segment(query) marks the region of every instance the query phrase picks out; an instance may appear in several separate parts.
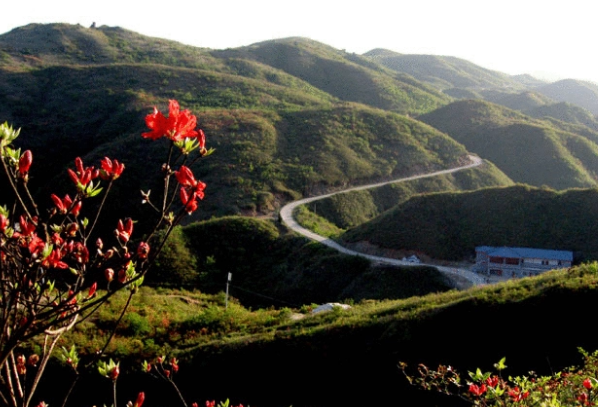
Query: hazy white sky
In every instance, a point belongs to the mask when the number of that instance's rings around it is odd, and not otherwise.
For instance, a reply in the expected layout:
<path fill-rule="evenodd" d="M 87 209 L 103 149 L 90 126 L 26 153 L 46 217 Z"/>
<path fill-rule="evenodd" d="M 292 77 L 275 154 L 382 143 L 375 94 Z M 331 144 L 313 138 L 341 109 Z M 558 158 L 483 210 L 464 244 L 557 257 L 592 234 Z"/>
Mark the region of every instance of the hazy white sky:
<path fill-rule="evenodd" d="M 101 0 L 90 2 L 82 0 L 23 0 L 6 2 L 1 6 L 0 34 L 29 23 L 63 22 L 88 26 L 94 22 L 98 25 L 119 26 L 146 35 L 174 40 L 187 44 L 217 49 L 247 45 L 261 41 L 292 36 L 303 36 L 349 52 L 363 53 L 375 48 L 386 48 L 400 53 L 449 55 L 462 58 L 487 68 L 511 74 L 531 73 L 537 76 L 546 75 L 551 79 L 571 78 L 598 81 L 598 52 L 596 45 L 598 3 L 593 0 L 393 0 L 305 0 L 298 2 L 279 0 L 187 0 L 175 1 Z"/>

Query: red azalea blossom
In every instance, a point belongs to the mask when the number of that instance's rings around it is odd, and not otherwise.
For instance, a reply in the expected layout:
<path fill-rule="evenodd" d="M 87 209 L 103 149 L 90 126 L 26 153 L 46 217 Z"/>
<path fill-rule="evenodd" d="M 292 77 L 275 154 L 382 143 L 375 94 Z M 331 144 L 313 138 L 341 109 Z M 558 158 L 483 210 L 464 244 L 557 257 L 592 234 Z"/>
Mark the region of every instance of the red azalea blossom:
<path fill-rule="evenodd" d="M 35 231 L 36 227 L 37 219 L 35 216 L 31 222 L 29 222 L 23 215 L 22 217 L 21 215 L 19 224 L 20 228 L 20 233 L 21 234 L 16 236 L 19 237 L 20 235 L 24 236 L 32 236 Z"/>
<path fill-rule="evenodd" d="M 181 111 L 177 100 L 169 100 L 169 114 L 167 119 L 155 106 L 153 113 L 147 115 L 145 119 L 147 127 L 151 129 L 151 132 L 142 133 L 142 137 L 155 140 L 165 136 L 174 142 L 181 141 L 186 138 L 190 138 L 197 137 L 199 133 L 194 129 L 197 125 L 197 119 L 188 109 Z"/>
<path fill-rule="evenodd" d="M 586 389 L 590 390 L 592 387 L 592 383 L 590 379 L 588 378 L 583 381 L 583 385 Z"/>
<path fill-rule="evenodd" d="M 181 201 L 184 206 L 186 211 L 189 215 L 193 212 L 198 209 L 198 203 L 197 201 L 193 195 L 190 196 L 186 188 L 182 187 L 180 190 L 180 197 Z"/>
<path fill-rule="evenodd" d="M 141 407 L 143 404 L 145 399 L 145 395 L 144 392 L 140 392 L 137 397 L 135 404 L 134 403 L 133 407 Z"/>
<path fill-rule="evenodd" d="M 88 292 L 87 299 L 91 298 L 95 295 L 97 288 L 97 282 L 94 282 L 91 287 L 90 287 Z"/>
<path fill-rule="evenodd" d="M 477 385 L 472 383 L 469 387 L 469 392 L 477 396 L 481 396 L 482 395 L 486 392 L 487 388 L 485 384 L 481 384 L 480 386 Z"/>
<path fill-rule="evenodd" d="M 51 193 L 51 198 L 59 212 L 63 215 L 70 211 L 76 218 L 78 216 L 82 206 L 82 201 L 78 201 L 74 206 L 72 200 L 67 193 L 64 198 L 60 199 L 57 195 Z"/>
<path fill-rule="evenodd" d="M 85 186 L 89 184 L 89 182 L 98 177 L 100 172 L 94 167 L 90 167 L 84 168 L 82 160 L 79 156 L 75 160 L 75 164 L 76 170 L 74 171 L 71 169 L 67 169 L 68 174 L 75 185 L 80 185 Z"/>
<path fill-rule="evenodd" d="M 110 179 L 114 180 L 120 177 L 124 169 L 124 165 L 117 160 L 112 160 L 108 157 L 104 157 L 101 161 L 101 166 L 100 177 L 105 180 L 110 180 Z"/>
<path fill-rule="evenodd" d="M 132 234 L 133 230 L 133 222 L 131 218 L 127 218 L 123 224 L 123 220 L 119 220 L 117 225 L 117 229 L 115 230 L 115 234 L 119 240 L 126 244 L 129 240 Z"/>
<path fill-rule="evenodd" d="M 105 269 L 104 274 L 107 281 L 110 282 L 114 279 L 114 270 L 110 268 L 106 268 L 108 269 Z"/>
<path fill-rule="evenodd" d="M 110 379 L 115 380 L 117 379 L 120 373 L 120 370 L 118 365 L 117 365 L 113 367 L 108 374 Z"/>
<path fill-rule="evenodd" d="M 137 254 L 140 259 L 146 259 L 148 256 L 150 249 L 150 247 L 148 243 L 144 242 L 140 242 L 140 243 L 137 250 Z"/>
<path fill-rule="evenodd" d="M 511 390 L 508 391 L 508 394 L 511 398 L 513 402 L 517 402 L 521 401 L 525 399 L 529 396 L 529 391 L 524 392 L 522 393 L 519 388 L 520 387 L 516 387 Z"/>
<path fill-rule="evenodd" d="M 499 378 L 496 376 L 490 376 L 492 377 L 488 377 L 485 382 L 489 387 L 494 388 L 496 387 L 499 381 Z"/>
<path fill-rule="evenodd" d="M 65 262 L 61 261 L 62 257 L 62 253 L 59 250 L 53 249 L 49 256 L 41 263 L 44 267 L 64 269 L 68 268 L 68 266 Z"/>
<path fill-rule="evenodd" d="M 9 221 L 7 217 L 2 214 L 0 214 L 0 232 L 4 233 L 9 224 Z"/>
<path fill-rule="evenodd" d="M 198 181 L 195 178 L 190 168 L 189 167 L 182 165 L 178 171 L 175 171 L 175 176 L 177 180 L 182 186 L 189 187 L 195 187 Z"/>
<path fill-rule="evenodd" d="M 30 150 L 26 150 L 21 156 L 18 163 L 18 170 L 20 175 L 23 176 L 27 174 L 31 166 L 32 162 L 32 153 Z"/>

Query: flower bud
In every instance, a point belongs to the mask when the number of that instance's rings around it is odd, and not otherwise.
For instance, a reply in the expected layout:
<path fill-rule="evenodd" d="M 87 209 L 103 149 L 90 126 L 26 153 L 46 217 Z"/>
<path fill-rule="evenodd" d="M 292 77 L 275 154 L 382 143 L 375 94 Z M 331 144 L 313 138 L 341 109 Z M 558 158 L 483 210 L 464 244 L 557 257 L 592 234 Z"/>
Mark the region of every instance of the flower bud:
<path fill-rule="evenodd" d="M 106 270 L 105 268 L 104 274 L 107 281 L 110 282 L 114 279 L 114 270 L 111 268 L 107 268 Z"/>
<path fill-rule="evenodd" d="M 109 371 L 108 375 L 110 379 L 115 380 L 118 378 L 120 371 L 118 364 Z"/>

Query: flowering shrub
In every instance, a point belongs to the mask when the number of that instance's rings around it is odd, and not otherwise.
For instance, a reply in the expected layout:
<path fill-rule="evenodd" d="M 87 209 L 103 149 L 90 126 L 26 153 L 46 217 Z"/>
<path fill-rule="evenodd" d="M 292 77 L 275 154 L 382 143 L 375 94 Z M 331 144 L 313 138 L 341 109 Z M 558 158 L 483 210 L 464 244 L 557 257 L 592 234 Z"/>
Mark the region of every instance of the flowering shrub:
<path fill-rule="evenodd" d="M 430 369 L 421 363 L 418 367 L 416 375 L 407 374 L 407 365 L 401 362 L 400 366 L 411 384 L 417 385 L 426 390 L 432 390 L 468 400 L 474 405 L 481 406 L 582 406 L 595 406 L 598 399 L 597 394 L 598 378 L 598 351 L 590 354 L 580 349 L 584 359 L 583 367 L 573 367 L 550 376 L 539 376 L 532 372 L 528 375 L 505 378 L 502 373 L 506 367 L 504 358 L 494 365 L 496 372 L 483 372 L 479 369 L 474 372 L 469 372 L 466 379 L 462 378 L 460 374 L 450 366 L 441 365 L 435 370 Z"/>
<path fill-rule="evenodd" d="M 162 166 L 164 188 L 158 204 L 150 199 L 150 191 L 142 192 L 142 202 L 150 205 L 158 214 L 157 221 L 149 227 L 150 233 L 141 241 L 135 239 L 136 220 L 124 216 L 101 222 L 114 222 L 114 236 L 97 236 L 95 228 L 103 214 L 104 205 L 113 185 L 125 172 L 125 165 L 117 159 L 106 157 L 101 160 L 98 167 L 86 165 L 80 157 L 74 159 L 74 167 L 66 170 L 74 191 L 66 193 L 51 193 L 50 198 L 54 205 L 44 210 L 39 207 L 28 187 L 30 173 L 35 170 L 34 155 L 28 150 L 23 152 L 13 144 L 20 132 L 6 123 L 0 126 L 0 157 L 9 187 L 8 193 L 3 192 L 4 205 L 0 209 L 0 405 L 26 407 L 30 405 L 43 373 L 60 337 L 103 304 L 118 290 L 128 290 L 130 300 L 163 247 L 170 233 L 186 214 L 194 212 L 203 198 L 206 185 L 194 177 L 191 166 L 214 151 L 205 149 L 205 134 L 196 128 L 197 120 L 188 110 L 181 110 L 177 101 L 170 100 L 168 118 L 156 109 L 146 117 L 146 124 L 152 130 L 141 135 L 151 140 L 168 139 L 167 159 Z M 119 374 L 119 363 L 104 360 L 101 349 L 94 360 L 101 374 L 116 382 Z M 74 346 L 69 349 L 62 348 L 62 360 L 76 371 L 80 360 Z M 32 340 L 42 343 L 40 352 L 27 354 L 25 345 Z M 87 200 L 100 200 L 92 214 L 86 212 Z M 141 407 L 145 395 L 141 393 L 133 405 Z"/>

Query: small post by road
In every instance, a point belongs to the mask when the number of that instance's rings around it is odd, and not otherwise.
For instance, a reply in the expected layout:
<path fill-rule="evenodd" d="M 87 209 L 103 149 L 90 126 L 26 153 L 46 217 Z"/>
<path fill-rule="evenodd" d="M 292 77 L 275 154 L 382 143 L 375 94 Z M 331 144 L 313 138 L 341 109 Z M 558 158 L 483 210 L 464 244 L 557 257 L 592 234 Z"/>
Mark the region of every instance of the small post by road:
<path fill-rule="evenodd" d="M 230 272 L 229 271 L 226 286 L 225 307 L 226 310 L 228 307 L 229 286 L 229 285 L 232 279 L 232 273 Z"/>

